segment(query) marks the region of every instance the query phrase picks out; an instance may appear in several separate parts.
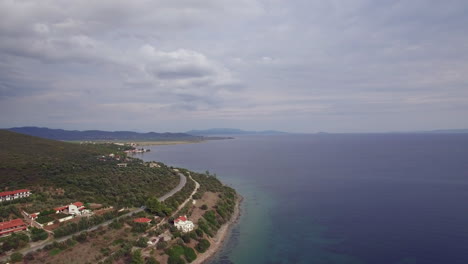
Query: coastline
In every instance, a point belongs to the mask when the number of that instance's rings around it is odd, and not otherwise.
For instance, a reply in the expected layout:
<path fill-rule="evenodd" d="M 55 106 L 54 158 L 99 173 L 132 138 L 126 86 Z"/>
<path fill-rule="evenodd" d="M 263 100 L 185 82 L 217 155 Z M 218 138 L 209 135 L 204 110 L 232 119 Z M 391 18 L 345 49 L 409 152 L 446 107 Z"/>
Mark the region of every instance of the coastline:
<path fill-rule="evenodd" d="M 217 233 L 213 239 L 211 247 L 207 251 L 203 253 L 198 255 L 196 260 L 190 263 L 193 264 L 205 264 L 210 260 L 217 254 L 224 244 L 229 235 L 232 228 L 238 221 L 240 217 L 240 206 L 244 198 L 241 195 L 237 194 L 238 197 L 234 211 L 230 221 L 221 226 Z"/>

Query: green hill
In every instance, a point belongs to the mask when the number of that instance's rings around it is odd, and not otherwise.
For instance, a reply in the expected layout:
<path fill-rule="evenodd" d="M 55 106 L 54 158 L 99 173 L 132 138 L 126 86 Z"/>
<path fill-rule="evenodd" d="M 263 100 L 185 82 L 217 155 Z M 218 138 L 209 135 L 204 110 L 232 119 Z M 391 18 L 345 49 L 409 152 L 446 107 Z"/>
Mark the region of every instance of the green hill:
<path fill-rule="evenodd" d="M 163 164 L 160 168 L 148 168 L 141 160 L 129 158 L 124 162 L 128 163 L 128 168 L 118 168 L 117 164 L 126 158 L 122 151 L 125 147 L 109 144 L 90 144 L 82 145 L 39 138 L 0 129 L 0 191 L 27 188 L 31 189 L 34 194 L 30 199 L 36 208 L 47 208 L 51 206 L 60 205 L 72 201 L 94 202 L 117 206 L 141 206 L 149 196 L 160 196 L 178 185 L 179 177 Z M 107 156 L 111 153 L 122 156 L 120 161 Z M 102 158 L 103 154 L 107 158 Z"/>

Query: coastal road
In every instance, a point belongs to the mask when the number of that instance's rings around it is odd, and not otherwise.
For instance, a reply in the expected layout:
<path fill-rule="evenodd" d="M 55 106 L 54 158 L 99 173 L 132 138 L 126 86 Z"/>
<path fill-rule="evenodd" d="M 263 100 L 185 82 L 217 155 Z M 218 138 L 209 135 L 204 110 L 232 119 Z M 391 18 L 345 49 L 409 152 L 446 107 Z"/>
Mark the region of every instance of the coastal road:
<path fill-rule="evenodd" d="M 62 242 L 68 239 L 72 238 L 72 236 L 81 234 L 81 233 L 95 230 L 102 226 L 106 226 L 113 222 L 114 220 L 135 214 L 140 212 L 146 209 L 145 205 L 141 207 L 123 215 L 113 219 L 109 220 L 85 230 L 63 237 L 51 240 L 42 244 L 22 250 L 18 251 L 24 255 L 29 253 L 43 248 L 46 246 L 55 242 Z M 170 191 L 164 195 L 158 198 L 159 201 L 164 201 L 182 189 L 185 185 L 187 181 L 186 176 L 181 173 L 178 173 L 180 180 L 179 184 L 174 188 Z M 4 256 L 0 257 L 0 261 L 5 261 L 10 256 Z"/>
<path fill-rule="evenodd" d="M 186 176 L 179 172 L 178 174 L 180 178 L 180 182 L 179 182 L 178 186 L 177 186 L 172 190 L 164 195 L 158 198 L 161 202 L 166 200 L 166 199 L 170 197 L 182 189 L 185 185 L 187 181 L 187 180 Z"/>

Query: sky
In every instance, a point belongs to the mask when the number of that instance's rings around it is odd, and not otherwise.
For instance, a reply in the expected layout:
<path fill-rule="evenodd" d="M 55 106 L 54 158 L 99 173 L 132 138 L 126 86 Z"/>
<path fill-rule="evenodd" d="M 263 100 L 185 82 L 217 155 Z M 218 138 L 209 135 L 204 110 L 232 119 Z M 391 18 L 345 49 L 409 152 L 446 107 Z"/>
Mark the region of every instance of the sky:
<path fill-rule="evenodd" d="M 52 0 L 0 0 L 0 127 L 31 126 L 84 130 L 89 129 L 170 132 L 219 127 L 228 127 L 255 130 L 273 129 L 294 132 L 373 132 L 468 128 L 468 1 L 413 0 L 409 1 L 387 0 L 299 0 L 291 1 L 269 0 L 127 0 L 78 0 L 74 1 Z"/>

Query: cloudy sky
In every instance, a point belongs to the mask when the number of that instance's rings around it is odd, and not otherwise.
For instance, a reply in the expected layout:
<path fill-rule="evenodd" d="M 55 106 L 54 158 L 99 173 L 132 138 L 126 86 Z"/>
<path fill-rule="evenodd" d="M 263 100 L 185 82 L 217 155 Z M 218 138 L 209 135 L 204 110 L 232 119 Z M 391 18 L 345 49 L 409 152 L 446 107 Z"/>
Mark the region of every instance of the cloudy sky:
<path fill-rule="evenodd" d="M 407 1 L 385 0 L 299 0 L 291 1 L 269 0 L 134 0 L 130 1 L 108 0 L 65 1 L 61 0 L 0 0 L 0 127 L 34 125 L 54 128 L 153 131 L 180 131 L 218 127 L 233 127 L 247 129 L 274 129 L 298 132 L 317 132 L 402 131 L 468 127 L 468 2 L 464 0 L 415 0 Z"/>

